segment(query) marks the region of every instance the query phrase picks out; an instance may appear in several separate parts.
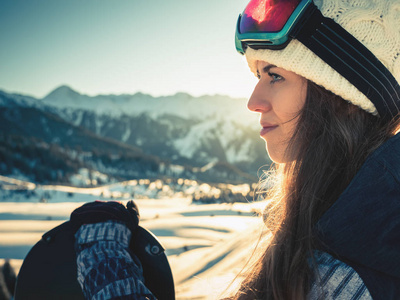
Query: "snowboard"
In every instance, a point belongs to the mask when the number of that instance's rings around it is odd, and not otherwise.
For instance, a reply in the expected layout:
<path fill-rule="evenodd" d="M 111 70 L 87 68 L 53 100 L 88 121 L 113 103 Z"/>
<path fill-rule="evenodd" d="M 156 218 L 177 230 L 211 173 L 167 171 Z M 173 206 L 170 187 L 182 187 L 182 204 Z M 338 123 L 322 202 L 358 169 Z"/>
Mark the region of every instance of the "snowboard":
<path fill-rule="evenodd" d="M 35 300 L 72 299 L 81 300 L 85 299 L 82 291 L 77 279 L 77 270 L 76 257 L 74 247 L 75 238 L 70 222 L 68 221 L 47 232 L 42 236 L 42 239 L 35 244 L 25 258 L 17 278 L 15 293 L 15 300 Z M 165 252 L 165 250 L 157 239 L 152 233 L 139 225 L 135 238 L 131 238 L 130 249 L 138 258 L 142 264 L 145 284 L 158 300 L 174 300 L 175 296 L 173 276 Z"/>

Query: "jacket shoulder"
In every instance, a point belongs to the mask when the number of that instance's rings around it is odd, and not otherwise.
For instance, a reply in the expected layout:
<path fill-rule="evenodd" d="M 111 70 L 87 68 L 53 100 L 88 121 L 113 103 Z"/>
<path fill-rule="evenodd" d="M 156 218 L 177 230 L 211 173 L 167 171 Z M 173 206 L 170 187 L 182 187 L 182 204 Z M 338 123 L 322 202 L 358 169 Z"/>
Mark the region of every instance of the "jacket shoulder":
<path fill-rule="evenodd" d="M 333 257 L 328 253 L 320 251 L 314 251 L 315 269 L 314 277 L 308 299 L 310 300 L 321 299 L 326 299 L 330 300 L 341 299 L 366 300 L 372 299 L 370 294 L 362 279 L 354 269 L 345 263 Z"/>

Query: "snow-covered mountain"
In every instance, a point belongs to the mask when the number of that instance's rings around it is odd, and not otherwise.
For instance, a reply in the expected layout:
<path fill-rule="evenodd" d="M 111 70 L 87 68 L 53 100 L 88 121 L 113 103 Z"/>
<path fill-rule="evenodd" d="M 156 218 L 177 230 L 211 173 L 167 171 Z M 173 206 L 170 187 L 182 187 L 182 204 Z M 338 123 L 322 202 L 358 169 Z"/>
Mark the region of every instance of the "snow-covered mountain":
<path fill-rule="evenodd" d="M 81 94 L 66 86 L 61 86 L 42 99 L 0 92 L 0 108 L 4 123 L 0 125 L 1 131 L 21 136 L 33 136 L 50 143 L 55 143 L 63 147 L 76 147 L 102 155 L 107 152 L 108 158 L 121 152 L 131 152 L 142 156 L 157 157 L 169 163 L 202 168 L 211 163 L 230 164 L 255 177 L 259 167 L 269 163 L 265 150 L 264 144 L 258 135 L 258 116 L 246 110 L 246 100 L 217 95 L 213 96 L 192 97 L 188 94 L 180 93 L 171 96 L 155 97 L 139 93 L 132 95 L 101 95 L 93 97 Z M 118 146 L 122 149 L 117 151 Z"/>
<path fill-rule="evenodd" d="M 202 120 L 212 117 L 232 119 L 242 116 L 247 116 L 247 120 L 242 120 L 244 125 L 252 124 L 257 120 L 257 116 L 247 111 L 246 106 L 246 99 L 232 99 L 231 97 L 218 95 L 195 97 L 185 93 L 178 93 L 174 95 L 158 97 L 153 97 L 150 95 L 139 93 L 132 95 L 99 95 L 93 97 L 81 94 L 66 86 L 61 86 L 50 93 L 40 101 L 47 105 L 68 110 L 83 110 L 93 112 L 99 115 L 120 116 L 124 115 L 133 116 L 137 116 L 144 113 L 149 114 L 154 118 L 164 115 L 171 115 L 198 120 Z"/>
<path fill-rule="evenodd" d="M 204 165 L 212 161 L 219 161 L 232 163 L 247 171 L 253 170 L 268 162 L 263 142 L 259 138 L 258 132 L 259 126 L 257 115 L 248 111 L 246 107 L 246 99 L 233 99 L 227 96 L 220 95 L 196 97 L 184 93 L 156 98 L 151 96 L 140 93 L 132 95 L 101 95 L 93 97 L 80 94 L 65 86 L 56 89 L 44 98 L 40 102 L 57 109 L 60 116 L 77 126 L 81 126 L 92 131 L 101 136 L 111 138 L 141 148 L 147 153 L 167 158 L 174 162 L 185 163 L 198 166 Z"/>

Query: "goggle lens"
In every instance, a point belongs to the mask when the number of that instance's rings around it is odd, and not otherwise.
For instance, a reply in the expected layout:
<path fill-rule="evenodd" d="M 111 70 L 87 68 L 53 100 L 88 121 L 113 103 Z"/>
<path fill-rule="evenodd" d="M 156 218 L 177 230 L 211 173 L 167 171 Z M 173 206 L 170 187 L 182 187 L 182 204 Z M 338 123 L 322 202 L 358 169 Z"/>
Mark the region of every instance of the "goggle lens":
<path fill-rule="evenodd" d="M 302 0 L 252 0 L 246 7 L 242 15 L 239 26 L 240 33 L 267 32 L 279 32 L 284 26 L 293 12 L 300 2 Z"/>

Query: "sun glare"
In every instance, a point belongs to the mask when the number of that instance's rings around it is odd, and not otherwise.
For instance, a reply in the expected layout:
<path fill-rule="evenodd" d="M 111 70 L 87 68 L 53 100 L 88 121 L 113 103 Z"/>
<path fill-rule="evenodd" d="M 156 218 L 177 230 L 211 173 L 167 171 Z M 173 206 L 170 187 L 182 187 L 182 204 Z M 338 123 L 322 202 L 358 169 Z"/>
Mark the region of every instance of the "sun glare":
<path fill-rule="evenodd" d="M 262 0 L 258 1 L 255 1 L 249 4 L 249 6 L 247 10 L 247 12 L 253 19 L 259 23 L 261 23 L 266 20 L 267 16 L 272 8 L 269 4 L 268 11 L 266 8 L 267 2 L 269 2 L 269 0 Z"/>

